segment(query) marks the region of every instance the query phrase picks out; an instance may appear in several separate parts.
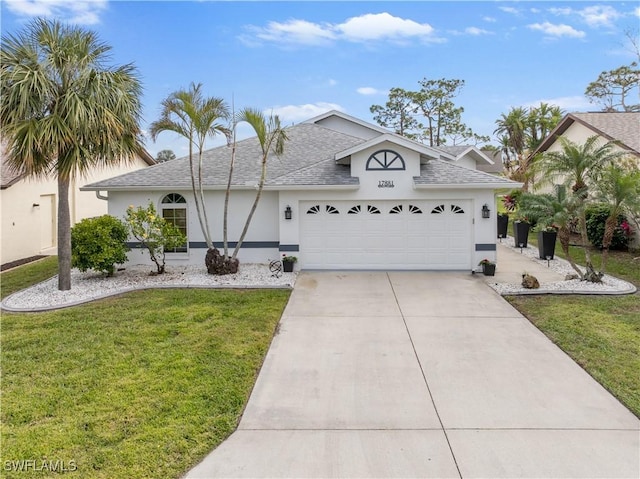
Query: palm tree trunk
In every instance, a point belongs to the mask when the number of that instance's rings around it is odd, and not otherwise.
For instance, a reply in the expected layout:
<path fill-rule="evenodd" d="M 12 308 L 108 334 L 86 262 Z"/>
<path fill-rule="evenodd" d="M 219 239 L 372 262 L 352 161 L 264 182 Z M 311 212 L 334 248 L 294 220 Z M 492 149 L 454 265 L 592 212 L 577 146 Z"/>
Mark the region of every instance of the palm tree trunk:
<path fill-rule="evenodd" d="M 232 259 L 236 259 L 236 257 L 240 249 L 250 225 L 253 216 L 257 208 L 261 195 L 264 185 L 266 177 L 267 165 L 267 156 L 263 157 L 260 181 L 259 180 L 258 190 L 253 204 L 248 216 L 241 234 L 232 256 Z"/>
<path fill-rule="evenodd" d="M 617 224 L 617 217 L 610 215 L 605 222 L 605 226 L 602 244 L 603 250 L 602 249 L 601 271 L 600 271 L 603 275 L 605 272 L 608 259 L 608 255 L 609 249 L 613 239 L 615 228 Z"/>
<path fill-rule="evenodd" d="M 71 290 L 71 227 L 69 205 L 69 179 L 58 176 L 58 221 L 57 230 L 58 252 L 58 290 L 63 291 Z"/>
<path fill-rule="evenodd" d="M 191 181 L 192 185 L 192 189 L 194 196 L 194 200 L 198 217 L 199 223 L 206 243 L 208 248 L 212 250 L 213 245 L 208 235 L 208 232 L 206 228 L 203 220 L 200 202 L 196 186 L 195 174 L 193 169 L 192 146 L 190 142 L 189 151 L 189 162 Z"/>
<path fill-rule="evenodd" d="M 584 280 L 592 282 L 597 283 L 601 282 L 602 274 L 596 272 L 593 266 L 590 249 L 589 248 L 589 242 L 587 232 L 586 221 L 586 217 L 583 210 L 580 215 L 579 222 L 583 246 L 585 253 L 585 268 L 586 270 L 583 277 Z"/>
<path fill-rule="evenodd" d="M 228 258 L 228 209 L 230 198 L 230 192 L 235 161 L 236 152 L 235 129 L 234 130 L 234 137 L 232 146 L 231 159 L 227 187 L 225 193 L 225 198 L 223 214 L 223 238 L 224 258 Z"/>
<path fill-rule="evenodd" d="M 202 155 L 203 145 L 199 145 L 198 172 L 198 193 L 200 197 L 200 203 L 202 208 L 202 212 L 204 219 L 204 231 L 208 247 L 212 248 L 213 244 L 212 243 L 205 201 L 203 189 L 202 176 Z"/>
<path fill-rule="evenodd" d="M 567 259 L 571 266 L 578 274 L 581 279 L 584 277 L 582 272 L 575 263 L 570 253 L 570 232 L 568 227 L 561 227 L 558 231 L 558 238 L 560 242 L 563 251 Z"/>

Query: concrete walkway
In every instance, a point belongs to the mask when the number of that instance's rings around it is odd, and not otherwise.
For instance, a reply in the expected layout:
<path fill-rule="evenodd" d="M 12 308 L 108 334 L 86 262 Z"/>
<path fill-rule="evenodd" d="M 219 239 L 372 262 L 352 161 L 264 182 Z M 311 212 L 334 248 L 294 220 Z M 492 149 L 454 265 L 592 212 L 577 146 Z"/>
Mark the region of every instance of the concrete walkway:
<path fill-rule="evenodd" d="M 407 272 L 302 273 L 299 278 L 237 431 L 186 475 L 190 478 L 240 477 L 265 478 L 330 478 L 461 477 L 468 478 L 562 477 L 633 478 L 640 477 L 640 421 L 487 285 L 480 275 L 461 273 Z"/>
<path fill-rule="evenodd" d="M 487 281 L 493 281 L 501 283 L 520 283 L 522 280 L 522 274 L 525 272 L 534 276 L 538 279 L 541 284 L 546 283 L 552 283 L 565 280 L 565 276 L 539 262 L 535 262 L 524 256 L 516 250 L 509 247 L 505 244 L 499 243 L 497 246 L 498 266 L 494 277 L 485 277 Z"/>

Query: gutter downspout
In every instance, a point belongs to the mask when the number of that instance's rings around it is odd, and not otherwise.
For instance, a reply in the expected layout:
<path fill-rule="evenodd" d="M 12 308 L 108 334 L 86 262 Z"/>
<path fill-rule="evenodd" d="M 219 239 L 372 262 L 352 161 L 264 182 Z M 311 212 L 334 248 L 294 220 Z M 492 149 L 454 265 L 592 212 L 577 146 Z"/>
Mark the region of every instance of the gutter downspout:
<path fill-rule="evenodd" d="M 96 193 L 96 197 L 101 200 L 107 201 L 108 200 L 108 196 L 103 195 L 99 192 L 101 191 L 96 190 L 95 193 Z"/>

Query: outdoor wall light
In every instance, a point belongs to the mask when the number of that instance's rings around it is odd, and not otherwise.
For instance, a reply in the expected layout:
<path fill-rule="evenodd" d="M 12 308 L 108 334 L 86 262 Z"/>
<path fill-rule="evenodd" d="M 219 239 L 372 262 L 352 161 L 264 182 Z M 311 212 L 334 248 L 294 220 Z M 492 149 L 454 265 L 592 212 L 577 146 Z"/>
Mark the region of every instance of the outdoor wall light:
<path fill-rule="evenodd" d="M 482 218 L 490 218 L 490 210 L 487 204 L 484 204 L 482 208 Z"/>
<path fill-rule="evenodd" d="M 292 218 L 292 210 L 290 206 L 288 205 L 287 205 L 284 211 L 284 216 L 286 220 L 291 220 Z"/>

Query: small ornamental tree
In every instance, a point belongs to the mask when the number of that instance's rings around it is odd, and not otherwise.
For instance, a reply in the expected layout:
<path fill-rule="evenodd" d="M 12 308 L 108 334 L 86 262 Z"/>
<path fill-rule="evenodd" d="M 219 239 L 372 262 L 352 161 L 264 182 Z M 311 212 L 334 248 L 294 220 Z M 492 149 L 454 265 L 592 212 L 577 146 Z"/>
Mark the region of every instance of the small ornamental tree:
<path fill-rule="evenodd" d="M 127 227 L 118 219 L 109 215 L 84 219 L 71 229 L 72 266 L 83 272 L 89 269 L 103 272 L 112 277 L 115 270 L 115 264 L 122 264 L 128 259 L 126 254 L 128 250 L 126 243 L 128 232 Z"/>
<path fill-rule="evenodd" d="M 158 215 L 153 203 L 149 203 L 148 207 L 144 208 L 139 205 L 136 209 L 132 204 L 127 208 L 126 215 L 126 222 L 130 228 L 131 234 L 141 243 L 142 247 L 148 249 L 151 260 L 156 264 L 157 269 L 156 274 L 163 274 L 165 271 L 165 257 L 166 251 L 183 246 L 187 240 L 184 234 L 174 225 Z"/>

